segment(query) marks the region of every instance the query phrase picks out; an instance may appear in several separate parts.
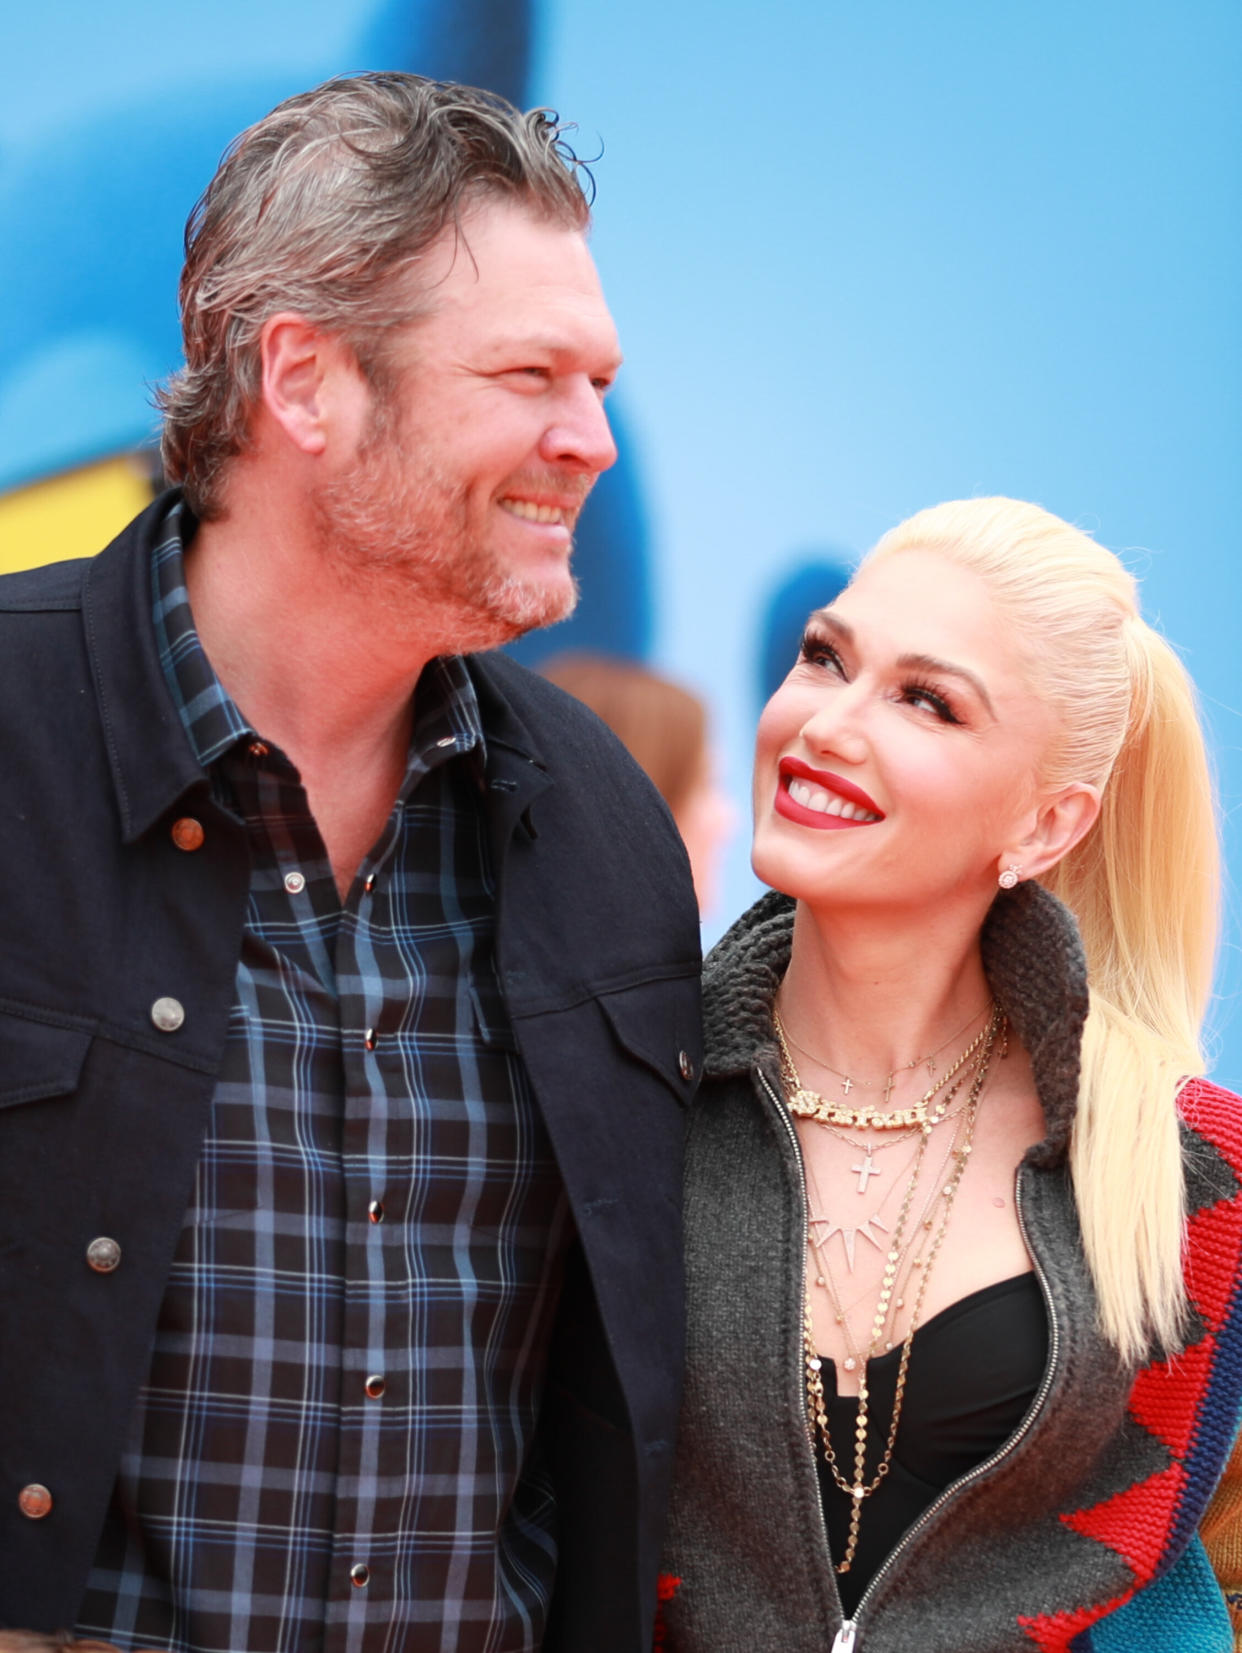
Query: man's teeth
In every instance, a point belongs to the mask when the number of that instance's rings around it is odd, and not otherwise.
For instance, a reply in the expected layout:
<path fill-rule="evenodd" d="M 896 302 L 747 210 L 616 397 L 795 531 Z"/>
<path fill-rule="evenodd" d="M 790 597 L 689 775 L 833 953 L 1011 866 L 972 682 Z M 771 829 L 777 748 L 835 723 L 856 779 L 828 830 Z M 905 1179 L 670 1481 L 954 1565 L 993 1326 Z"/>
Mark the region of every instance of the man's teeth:
<path fill-rule="evenodd" d="M 792 799 L 802 806 L 815 812 L 863 822 L 873 822 L 879 820 L 881 816 L 797 777 L 791 777 L 788 782 L 788 791 Z"/>
<path fill-rule="evenodd" d="M 502 508 L 519 517 L 533 522 L 565 525 L 568 513 L 561 507 L 546 505 L 541 505 L 531 501 L 512 498 L 504 498 L 499 501 Z"/>

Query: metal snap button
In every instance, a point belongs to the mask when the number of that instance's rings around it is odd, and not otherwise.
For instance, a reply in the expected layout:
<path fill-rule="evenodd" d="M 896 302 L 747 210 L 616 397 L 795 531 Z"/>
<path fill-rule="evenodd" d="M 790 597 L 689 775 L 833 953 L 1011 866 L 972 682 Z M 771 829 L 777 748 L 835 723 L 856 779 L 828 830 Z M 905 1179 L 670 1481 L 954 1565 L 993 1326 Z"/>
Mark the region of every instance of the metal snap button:
<path fill-rule="evenodd" d="M 27 1518 L 33 1520 L 43 1519 L 51 1512 L 53 1505 L 52 1495 L 47 1487 L 38 1483 L 31 1483 L 22 1488 L 18 1496 L 19 1511 Z"/>
<path fill-rule="evenodd" d="M 380 1398 L 386 1391 L 386 1380 L 382 1374 L 372 1374 L 367 1377 L 364 1387 L 366 1395 L 370 1398 Z"/>
<path fill-rule="evenodd" d="M 267 744 L 261 740 L 255 739 L 249 743 L 248 750 L 251 755 L 256 758 L 261 758 L 266 757 L 269 753 L 269 748 Z"/>
<path fill-rule="evenodd" d="M 368 1584 L 370 1576 L 369 1569 L 364 1563 L 356 1563 L 351 1567 L 349 1576 L 352 1584 L 358 1588 L 363 1588 Z"/>
<path fill-rule="evenodd" d="M 112 1237 L 102 1236 L 92 1240 L 86 1250 L 86 1260 L 93 1271 L 100 1273 L 110 1273 L 118 1267 L 122 1254 L 120 1244 Z"/>
<path fill-rule="evenodd" d="M 152 1004 L 150 1014 L 153 1024 L 159 1031 L 170 1033 L 179 1030 L 185 1021 L 185 1012 L 181 1002 L 172 997 L 160 997 Z"/>
<path fill-rule="evenodd" d="M 284 887 L 289 894 L 298 894 L 305 888 L 306 879 L 303 873 L 295 870 L 287 873 L 284 877 Z"/>
<path fill-rule="evenodd" d="M 374 1028 L 367 1028 L 364 1033 L 364 1046 L 367 1051 L 372 1051 L 376 1048 L 377 1038 Z"/>
<path fill-rule="evenodd" d="M 682 1078 L 688 1082 L 694 1078 L 695 1070 L 694 1064 L 688 1053 L 683 1048 L 678 1055 L 678 1068 Z"/>
<path fill-rule="evenodd" d="M 377 1199 L 371 1201 L 368 1206 L 368 1213 L 369 1221 L 373 1224 L 383 1223 L 385 1212 L 383 1202 Z"/>
<path fill-rule="evenodd" d="M 177 848 L 185 852 L 196 852 L 203 844 L 205 837 L 204 829 L 199 821 L 191 817 L 181 817 L 173 823 L 171 830 L 172 841 Z"/>

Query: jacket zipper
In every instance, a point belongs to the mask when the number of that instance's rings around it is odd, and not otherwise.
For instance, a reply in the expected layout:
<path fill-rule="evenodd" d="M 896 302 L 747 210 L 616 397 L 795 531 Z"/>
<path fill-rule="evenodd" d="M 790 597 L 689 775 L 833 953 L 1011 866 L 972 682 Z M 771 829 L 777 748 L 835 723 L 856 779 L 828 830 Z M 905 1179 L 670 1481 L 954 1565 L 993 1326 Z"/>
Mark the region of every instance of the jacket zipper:
<path fill-rule="evenodd" d="M 805 1169 L 800 1144 L 787 1109 L 775 1093 L 765 1074 L 759 1071 L 758 1076 L 790 1140 L 798 1170 L 803 1226 L 806 1226 L 808 1203 Z M 845 1621 L 842 1630 L 834 1640 L 831 1653 L 852 1653 L 854 1646 L 854 1629 L 851 1621 Z M 795 1372 L 795 1391 L 798 1395 L 799 1413 L 806 1416 L 805 1379 L 801 1341 L 798 1363 Z M 825 1555 L 831 1556 L 825 1517 L 817 1485 L 816 1506 Z M 806 1248 L 804 1244 L 800 1249 L 799 1293 L 798 1302 L 804 1306 L 806 1298 Z M 817 1475 L 814 1460 L 814 1442 L 811 1442 L 812 1468 Z M 834 1577 L 832 1582 L 833 1592 L 838 1594 Z"/>
<path fill-rule="evenodd" d="M 912 1540 L 960 1490 L 988 1473 L 1014 1451 L 1033 1426 L 1048 1395 L 1057 1367 L 1060 1339 L 1055 1307 L 1044 1271 L 1029 1242 L 1023 1210 L 1020 1169 L 1015 1175 L 1015 1204 L 1020 1231 L 1042 1291 L 1048 1316 L 1050 1345 L 1047 1369 L 1034 1402 L 1021 1426 L 996 1452 L 945 1488 L 900 1540 L 865 1589 L 852 1618 L 844 1620 L 832 1644 L 831 1653 L 857 1653 L 859 1624 L 864 1608 L 885 1574 Z M 792 1123 L 762 1072 L 758 1076 L 792 1140 L 799 1173 L 804 1215 L 806 1208 L 806 1183 L 800 1147 Z M 803 1248 L 800 1274 L 802 1293 L 805 1298 L 805 1252 Z M 821 1503 L 819 1509 L 821 1528 L 827 1549 L 827 1531 Z"/>

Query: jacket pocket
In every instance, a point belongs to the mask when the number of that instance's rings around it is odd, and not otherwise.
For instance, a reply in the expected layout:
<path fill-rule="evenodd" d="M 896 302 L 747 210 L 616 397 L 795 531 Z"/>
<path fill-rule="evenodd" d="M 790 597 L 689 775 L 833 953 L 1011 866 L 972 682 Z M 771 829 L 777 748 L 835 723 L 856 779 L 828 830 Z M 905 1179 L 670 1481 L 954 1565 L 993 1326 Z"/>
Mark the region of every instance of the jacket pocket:
<path fill-rule="evenodd" d="M 632 1056 L 669 1083 L 673 1091 L 684 1104 L 692 1097 L 701 1070 L 702 1036 L 697 977 L 674 978 L 647 982 L 600 995 L 598 1001 L 618 1042 Z"/>
<path fill-rule="evenodd" d="M 92 1035 L 87 1028 L 31 1010 L 26 1013 L 0 1008 L 0 1109 L 36 1100 L 71 1094 L 77 1089 Z"/>

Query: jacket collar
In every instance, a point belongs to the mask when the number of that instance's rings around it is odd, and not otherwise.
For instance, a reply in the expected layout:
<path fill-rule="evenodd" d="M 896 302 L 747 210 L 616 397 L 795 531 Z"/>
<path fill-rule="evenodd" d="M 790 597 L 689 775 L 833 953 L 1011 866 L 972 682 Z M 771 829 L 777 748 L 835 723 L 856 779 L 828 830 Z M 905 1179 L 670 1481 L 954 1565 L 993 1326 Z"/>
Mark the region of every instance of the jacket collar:
<path fill-rule="evenodd" d="M 179 489 L 164 493 L 126 527 L 110 545 L 86 565 L 83 600 L 86 639 L 125 842 L 134 842 L 175 807 L 189 790 L 207 785 L 160 663 L 153 622 L 151 557 L 167 533 L 168 515 L 181 498 Z M 487 755 L 487 783 L 504 833 L 550 783 L 533 735 L 505 697 L 505 662 L 482 656 L 465 657 L 478 697 Z M 183 504 L 186 539 L 196 524 Z"/>
<path fill-rule="evenodd" d="M 153 551 L 165 534 L 168 513 L 179 497 L 176 490 L 163 494 L 86 566 L 83 605 L 86 639 L 125 842 L 133 842 L 153 826 L 189 789 L 206 783 L 161 668 L 154 634 L 150 564 Z"/>
<path fill-rule="evenodd" d="M 1030 881 L 996 896 L 982 933 L 983 965 L 997 1000 L 1029 1054 L 1049 1134 L 1028 1156 L 1029 1162 L 1050 1167 L 1064 1160 L 1077 1104 L 1082 1030 L 1088 1007 L 1086 967 L 1077 928 L 1068 910 L 1039 884 Z M 741 916 L 707 957 L 704 974 L 705 1072 L 721 1076 L 743 1072 L 759 1062 L 771 1072 L 778 1064 L 771 1005 L 790 958 L 795 904 L 791 898 L 771 891 Z"/>

